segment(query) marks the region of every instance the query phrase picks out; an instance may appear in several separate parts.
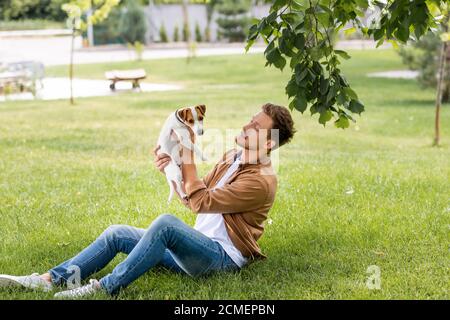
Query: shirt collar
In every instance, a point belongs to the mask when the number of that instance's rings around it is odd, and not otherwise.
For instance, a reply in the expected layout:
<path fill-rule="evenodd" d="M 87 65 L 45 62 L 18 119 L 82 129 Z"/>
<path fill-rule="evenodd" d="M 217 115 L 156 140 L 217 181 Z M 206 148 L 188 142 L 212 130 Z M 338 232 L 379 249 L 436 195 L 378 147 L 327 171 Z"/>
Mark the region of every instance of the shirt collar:
<path fill-rule="evenodd" d="M 259 161 L 256 163 L 243 163 L 241 158 L 243 150 L 241 149 L 234 154 L 233 161 L 239 160 L 239 167 L 240 169 L 245 168 L 251 166 L 262 166 L 269 165 L 271 162 L 269 157 L 268 160 L 269 158 L 268 162 L 264 163 L 262 163 Z"/>

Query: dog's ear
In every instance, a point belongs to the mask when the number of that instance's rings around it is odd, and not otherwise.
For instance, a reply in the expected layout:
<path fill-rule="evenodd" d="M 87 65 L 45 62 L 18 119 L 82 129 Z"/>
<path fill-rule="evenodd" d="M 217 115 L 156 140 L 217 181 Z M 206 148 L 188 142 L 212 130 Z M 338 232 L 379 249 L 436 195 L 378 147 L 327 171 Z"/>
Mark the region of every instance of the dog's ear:
<path fill-rule="evenodd" d="M 205 115 L 206 111 L 206 106 L 204 105 L 198 105 L 195 107 L 197 112 L 203 116 Z"/>
<path fill-rule="evenodd" d="M 183 108 L 183 109 L 177 111 L 179 118 L 183 120 L 183 121 L 187 121 L 187 118 L 188 114 L 187 114 L 189 110 L 187 108 Z"/>

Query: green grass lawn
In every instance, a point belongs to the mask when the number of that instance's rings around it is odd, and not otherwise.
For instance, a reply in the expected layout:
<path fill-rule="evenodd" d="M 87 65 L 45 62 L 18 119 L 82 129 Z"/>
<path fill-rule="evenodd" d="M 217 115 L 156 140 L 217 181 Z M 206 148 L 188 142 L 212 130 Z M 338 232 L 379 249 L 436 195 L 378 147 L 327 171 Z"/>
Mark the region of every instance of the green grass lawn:
<path fill-rule="evenodd" d="M 317 116 L 294 114 L 298 132 L 292 143 L 280 149 L 279 184 L 276 201 L 269 215 L 271 221 L 259 243 L 269 259 L 251 264 L 238 273 L 213 275 L 207 278 L 194 279 L 159 269 L 152 270 L 118 295 L 120 299 L 418 299 L 449 299 L 450 155 L 450 114 L 448 104 L 442 110 L 442 148 L 431 148 L 434 119 L 434 91 L 421 89 L 414 81 L 366 78 L 365 73 L 405 68 L 394 51 L 351 51 L 352 59 L 344 64 L 342 69 L 366 106 L 366 112 L 347 130 L 336 129 L 331 123 L 324 128 L 317 123 Z M 110 97 L 78 99 L 75 107 L 65 101 L 6 102 L 0 104 L 0 273 L 23 274 L 45 271 L 80 251 L 111 224 L 128 224 L 145 228 L 161 213 L 172 213 L 193 226 L 196 217 L 178 202 L 166 203 L 168 189 L 164 178 L 153 166 L 151 152 L 162 124 L 169 112 L 182 105 L 204 103 L 208 106 L 205 139 L 214 140 L 208 129 L 239 129 L 266 101 L 287 105 L 284 87 L 290 74 L 265 67 L 262 55 L 199 58 L 187 64 L 185 59 L 174 59 L 76 66 L 76 77 L 102 78 L 105 69 L 145 67 L 149 75 L 148 81 L 182 83 L 186 90 L 161 93 L 125 93 Z M 0 299 L 50 299 L 52 294 L 2 290 Z M 381 290 L 369 290 L 366 285 L 367 267 L 377 265 L 381 271 Z M 49 69 L 48 76 L 66 75 L 66 66 Z M 95 277 L 105 275 L 123 258 L 122 254 Z M 205 173 L 213 164 L 200 164 L 200 173 Z"/>

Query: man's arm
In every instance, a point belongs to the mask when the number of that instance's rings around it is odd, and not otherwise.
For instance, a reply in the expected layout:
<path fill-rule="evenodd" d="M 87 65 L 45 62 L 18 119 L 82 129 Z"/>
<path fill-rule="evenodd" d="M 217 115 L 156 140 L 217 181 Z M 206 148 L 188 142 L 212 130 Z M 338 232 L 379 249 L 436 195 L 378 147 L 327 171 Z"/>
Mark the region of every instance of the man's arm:
<path fill-rule="evenodd" d="M 181 145 L 180 146 L 182 151 L 181 158 L 182 165 L 181 166 L 182 173 L 184 184 L 185 191 L 189 190 L 194 184 L 199 182 L 203 183 L 203 181 L 198 178 L 196 164 L 195 166 L 193 151 L 188 149 Z"/>
<path fill-rule="evenodd" d="M 194 160 L 193 151 L 181 146 L 182 150 L 181 158 L 182 162 L 181 166 L 185 191 L 188 196 L 188 206 L 196 213 L 230 213 L 248 211 L 259 208 L 265 201 L 268 195 L 269 187 L 265 179 L 260 176 L 253 175 L 240 178 L 220 188 L 213 190 L 205 185 L 204 181 L 198 178 L 197 169 Z"/>
<path fill-rule="evenodd" d="M 238 178 L 231 183 L 219 188 L 213 190 L 207 187 L 202 180 L 196 180 L 186 186 L 186 192 L 188 196 L 189 207 L 196 213 L 219 213 L 223 214 L 247 211 L 250 211 L 258 208 L 265 203 L 269 193 L 269 187 L 266 181 L 262 177 L 253 175 L 250 176 L 246 175 Z"/>

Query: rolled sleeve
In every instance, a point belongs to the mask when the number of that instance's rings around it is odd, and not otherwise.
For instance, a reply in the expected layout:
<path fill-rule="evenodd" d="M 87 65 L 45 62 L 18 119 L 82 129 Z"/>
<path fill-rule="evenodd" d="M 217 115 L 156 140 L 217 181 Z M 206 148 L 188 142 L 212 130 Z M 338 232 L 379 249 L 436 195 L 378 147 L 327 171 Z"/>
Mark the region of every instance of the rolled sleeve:
<path fill-rule="evenodd" d="M 220 188 L 215 189 L 211 189 L 206 186 L 202 180 L 195 181 L 188 186 L 186 190 L 190 208 L 196 213 L 219 213 L 223 214 L 248 211 L 256 209 L 265 203 L 269 190 L 267 183 L 263 178 L 256 176 L 243 176 Z"/>
<path fill-rule="evenodd" d="M 189 199 L 192 195 L 198 191 L 202 189 L 206 189 L 207 188 L 204 181 L 202 180 L 197 180 L 192 183 L 186 186 L 186 193 Z"/>

